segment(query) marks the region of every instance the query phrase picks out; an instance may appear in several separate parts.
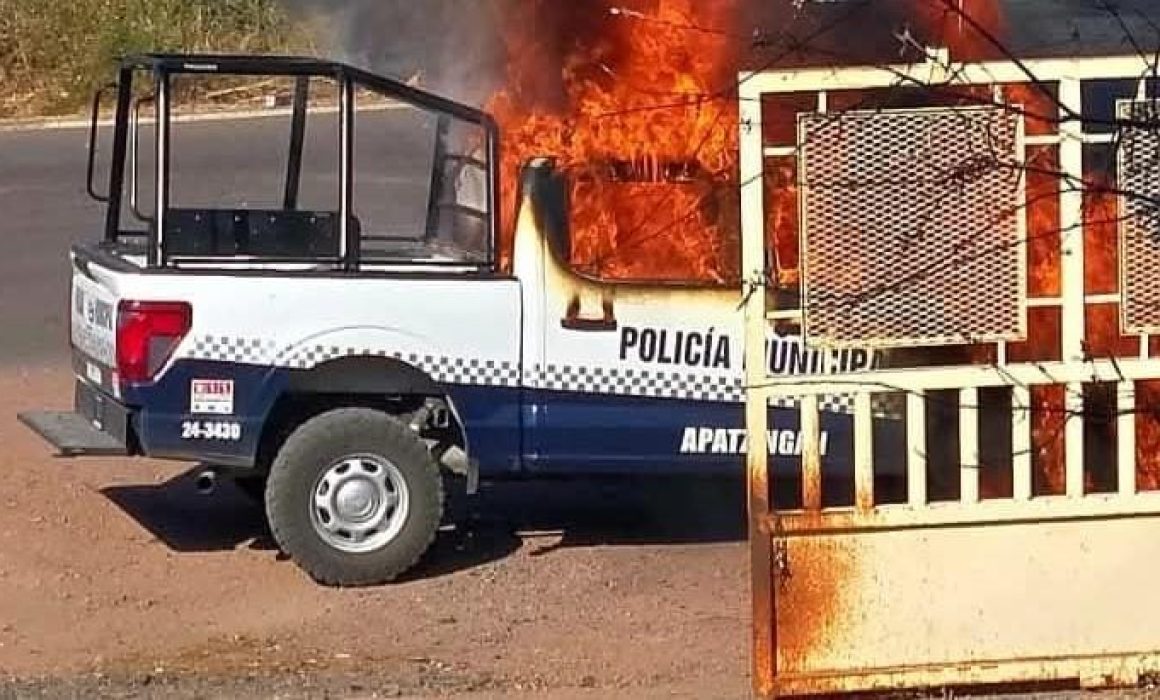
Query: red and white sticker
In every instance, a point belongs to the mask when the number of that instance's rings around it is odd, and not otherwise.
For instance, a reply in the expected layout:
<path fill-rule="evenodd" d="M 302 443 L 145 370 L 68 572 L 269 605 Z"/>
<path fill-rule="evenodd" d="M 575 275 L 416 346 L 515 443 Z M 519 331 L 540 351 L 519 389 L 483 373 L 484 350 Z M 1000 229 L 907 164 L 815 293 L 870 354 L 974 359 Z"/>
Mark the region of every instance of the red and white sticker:
<path fill-rule="evenodd" d="M 195 414 L 232 415 L 234 411 L 234 380 L 213 380 L 193 379 L 191 383 L 190 398 L 190 413 Z"/>

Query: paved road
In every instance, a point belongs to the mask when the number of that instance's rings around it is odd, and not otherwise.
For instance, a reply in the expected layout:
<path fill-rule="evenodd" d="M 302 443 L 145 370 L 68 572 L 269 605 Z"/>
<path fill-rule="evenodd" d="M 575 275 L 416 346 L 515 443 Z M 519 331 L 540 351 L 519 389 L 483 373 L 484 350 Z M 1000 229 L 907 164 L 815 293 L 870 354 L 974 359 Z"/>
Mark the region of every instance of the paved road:
<path fill-rule="evenodd" d="M 83 193 L 87 135 L 83 129 L 0 133 L 0 318 L 0 366 L 20 361 L 55 362 L 67 357 L 67 251 L 71 243 L 94 238 L 97 234 L 101 208 Z"/>

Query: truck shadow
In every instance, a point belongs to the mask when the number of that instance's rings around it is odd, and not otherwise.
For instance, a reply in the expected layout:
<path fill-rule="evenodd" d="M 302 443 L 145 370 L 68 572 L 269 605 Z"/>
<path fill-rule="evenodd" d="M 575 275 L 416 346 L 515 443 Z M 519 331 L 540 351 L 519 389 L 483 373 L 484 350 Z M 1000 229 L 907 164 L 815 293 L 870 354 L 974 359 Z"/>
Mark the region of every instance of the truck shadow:
<path fill-rule="evenodd" d="M 451 499 L 448 520 L 455 525 L 441 533 L 428 556 L 407 576 L 408 580 L 441 576 L 499 559 L 525 547 L 531 556 L 545 556 L 562 549 L 593 546 L 670 545 L 743 541 L 746 535 L 745 484 L 741 479 L 680 477 L 602 478 L 500 482 L 484 486 L 477 496 Z"/>
<path fill-rule="evenodd" d="M 233 550 L 245 545 L 259 549 L 276 549 L 261 509 L 231 482 L 221 480 L 216 491 L 210 496 L 199 494 L 195 484 L 198 468 L 179 475 L 167 481 L 154 484 L 105 487 L 101 493 L 169 548 L 178 552 L 205 552 Z"/>
<path fill-rule="evenodd" d="M 744 483 L 740 478 L 595 478 L 487 483 L 476 497 L 450 497 L 445 522 L 429 554 L 404 580 L 415 580 L 439 577 L 503 559 L 524 547 L 535 557 L 572 547 L 729 542 L 744 540 L 746 534 Z M 185 553 L 235 550 L 240 547 L 276 551 L 261 508 L 232 483 L 224 479 L 211 497 L 198 494 L 194 484 L 195 470 L 158 484 L 106 487 L 101 493 L 172 550 Z"/>

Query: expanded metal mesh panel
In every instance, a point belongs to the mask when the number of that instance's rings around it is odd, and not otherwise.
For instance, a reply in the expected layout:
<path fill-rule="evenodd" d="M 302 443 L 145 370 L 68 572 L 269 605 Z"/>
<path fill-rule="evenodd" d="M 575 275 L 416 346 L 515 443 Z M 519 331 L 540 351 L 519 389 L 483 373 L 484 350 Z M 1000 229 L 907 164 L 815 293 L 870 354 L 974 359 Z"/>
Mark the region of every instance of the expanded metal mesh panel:
<path fill-rule="evenodd" d="M 1123 310 L 1123 325 L 1126 332 L 1153 333 L 1160 332 L 1160 131 L 1160 106 L 1152 102 L 1121 102 L 1118 114 L 1125 124 L 1122 130 L 1119 158 L 1119 189 L 1123 192 L 1120 224 L 1122 256 L 1121 260 L 1124 297 Z"/>
<path fill-rule="evenodd" d="M 982 107 L 800 115 L 804 332 L 812 344 L 835 346 L 924 346 L 1021 339 L 1025 336 L 1026 294 L 1021 119 L 1009 109 Z"/>

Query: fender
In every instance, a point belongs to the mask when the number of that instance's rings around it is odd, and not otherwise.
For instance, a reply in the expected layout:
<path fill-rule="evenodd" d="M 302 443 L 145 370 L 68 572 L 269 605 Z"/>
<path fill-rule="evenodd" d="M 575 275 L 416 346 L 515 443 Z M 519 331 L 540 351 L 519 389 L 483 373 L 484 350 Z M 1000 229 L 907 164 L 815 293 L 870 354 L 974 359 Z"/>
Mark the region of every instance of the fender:
<path fill-rule="evenodd" d="M 387 394 L 441 396 L 446 395 L 446 389 L 423 371 L 401 360 L 388 357 L 366 356 L 349 356 L 325 362 L 307 370 L 291 370 L 287 389 L 293 393 Z"/>
<path fill-rule="evenodd" d="M 295 394 L 399 395 L 439 397 L 445 401 L 458 430 L 460 452 L 448 452 L 443 463 L 453 472 L 462 474 L 468 478 L 468 493 L 474 493 L 478 483 L 478 462 L 469 458 L 471 452 L 467 426 L 446 386 L 436 381 L 423 371 L 399 359 L 379 356 L 349 356 L 325 362 L 309 370 L 292 370 L 287 387 L 287 393 Z"/>

